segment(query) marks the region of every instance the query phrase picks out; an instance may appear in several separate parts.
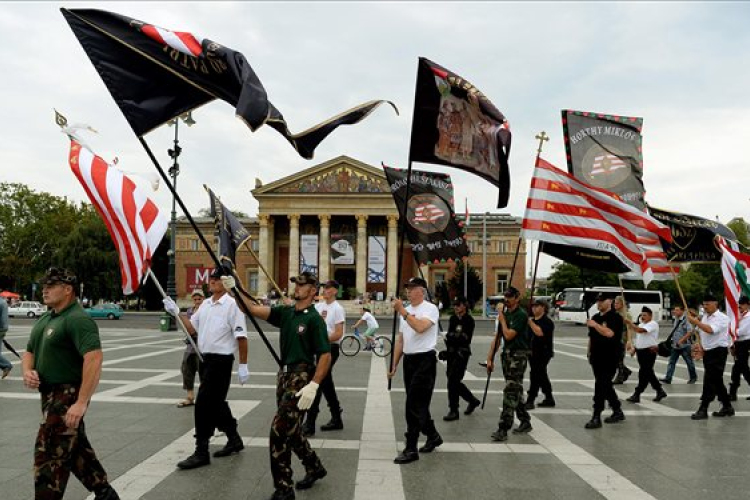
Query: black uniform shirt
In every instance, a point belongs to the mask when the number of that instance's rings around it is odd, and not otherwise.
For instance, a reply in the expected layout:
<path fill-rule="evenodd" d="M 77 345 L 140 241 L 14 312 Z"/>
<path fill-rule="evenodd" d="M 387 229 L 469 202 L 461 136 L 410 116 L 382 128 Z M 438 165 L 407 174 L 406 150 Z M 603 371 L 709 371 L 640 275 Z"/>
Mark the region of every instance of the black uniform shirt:
<path fill-rule="evenodd" d="M 539 320 L 532 318 L 533 322 L 541 328 L 543 335 L 540 337 L 532 333 L 532 356 L 537 355 L 554 356 L 553 345 L 554 323 L 545 313 Z"/>
<path fill-rule="evenodd" d="M 623 320 L 622 316 L 612 309 L 603 314 L 599 313 L 595 314 L 592 318 L 595 322 L 608 328 L 613 331 L 614 336 L 610 338 L 605 337 L 593 328 L 590 327 L 588 335 L 591 341 L 591 357 L 599 359 L 602 358 L 618 358 L 621 350 L 621 341 L 623 326 Z"/>
<path fill-rule="evenodd" d="M 450 317 L 449 321 L 448 332 L 446 338 L 446 343 L 449 348 L 456 349 L 465 348 L 469 350 L 475 327 L 475 322 L 473 318 L 470 314 L 465 314 L 460 318 L 455 314 Z"/>

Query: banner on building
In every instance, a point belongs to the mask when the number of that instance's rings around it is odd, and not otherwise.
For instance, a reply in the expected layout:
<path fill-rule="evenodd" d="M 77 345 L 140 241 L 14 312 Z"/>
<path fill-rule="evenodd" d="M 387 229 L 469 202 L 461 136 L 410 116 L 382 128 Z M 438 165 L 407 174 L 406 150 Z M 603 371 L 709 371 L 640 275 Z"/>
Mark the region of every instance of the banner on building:
<path fill-rule="evenodd" d="M 382 236 L 370 236 L 368 239 L 368 262 L 367 283 L 385 283 L 386 271 L 386 237 Z"/>
<path fill-rule="evenodd" d="M 643 122 L 642 118 L 630 117 L 580 111 L 562 110 L 563 131 L 569 172 L 575 177 L 591 185 L 617 194 L 621 200 L 642 210 L 645 210 L 644 189 L 642 178 L 643 167 L 641 130 Z"/>
<path fill-rule="evenodd" d="M 315 234 L 304 234 L 300 236 L 300 264 L 299 266 L 300 272 L 310 272 L 317 275 L 318 273 L 318 247 L 319 237 Z"/>
<path fill-rule="evenodd" d="M 211 266 L 206 267 L 202 266 L 186 266 L 186 285 L 185 292 L 186 294 L 191 293 L 195 290 L 198 289 L 202 290 L 204 284 L 208 284 L 209 277 L 214 268 Z"/>
<path fill-rule="evenodd" d="M 401 214 L 405 214 L 406 235 L 412 246 L 412 253 L 419 264 L 446 262 L 467 257 L 469 253 L 463 229 L 459 226 L 455 218 L 453 204 L 453 186 L 449 175 L 423 171 L 412 170 L 408 201 L 406 200 L 407 170 L 387 167 L 383 165 L 397 208 Z"/>
<path fill-rule="evenodd" d="M 355 264 L 356 234 L 352 232 L 343 232 L 335 233 L 331 232 L 331 248 L 331 264 L 351 265 Z"/>

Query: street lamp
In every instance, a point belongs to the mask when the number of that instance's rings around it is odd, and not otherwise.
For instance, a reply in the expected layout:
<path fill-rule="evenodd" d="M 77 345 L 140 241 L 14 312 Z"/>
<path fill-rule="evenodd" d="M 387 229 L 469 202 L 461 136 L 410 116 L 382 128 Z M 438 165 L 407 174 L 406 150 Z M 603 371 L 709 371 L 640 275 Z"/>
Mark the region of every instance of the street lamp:
<path fill-rule="evenodd" d="M 175 196 L 173 193 L 172 200 L 172 206 L 170 226 L 170 248 L 168 252 L 169 260 L 167 286 L 167 295 L 176 301 L 177 297 L 176 284 L 176 261 L 175 257 L 176 245 L 176 203 Z M 191 112 L 187 112 L 168 122 L 169 126 L 174 126 L 174 149 L 168 149 L 168 153 L 173 162 L 172 166 L 169 168 L 169 172 L 175 193 L 177 189 L 177 178 L 179 174 L 179 169 L 178 158 L 182 150 L 179 144 L 178 134 L 179 128 L 179 121 L 181 120 L 189 127 L 195 124 Z M 177 328 L 171 315 L 170 314 L 170 331 Z"/>

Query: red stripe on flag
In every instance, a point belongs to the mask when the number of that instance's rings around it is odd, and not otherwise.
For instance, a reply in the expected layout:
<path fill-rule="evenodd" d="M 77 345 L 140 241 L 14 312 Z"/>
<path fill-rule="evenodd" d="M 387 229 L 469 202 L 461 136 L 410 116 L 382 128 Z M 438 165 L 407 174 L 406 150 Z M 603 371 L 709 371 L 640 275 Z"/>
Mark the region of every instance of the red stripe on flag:
<path fill-rule="evenodd" d="M 191 52 L 194 56 L 198 57 L 202 52 L 202 47 L 191 33 L 181 32 L 173 32 L 185 45 Z"/>
<path fill-rule="evenodd" d="M 141 29 L 142 32 L 154 40 L 162 44 L 166 44 L 165 40 L 164 40 L 159 32 L 154 25 L 144 25 Z"/>

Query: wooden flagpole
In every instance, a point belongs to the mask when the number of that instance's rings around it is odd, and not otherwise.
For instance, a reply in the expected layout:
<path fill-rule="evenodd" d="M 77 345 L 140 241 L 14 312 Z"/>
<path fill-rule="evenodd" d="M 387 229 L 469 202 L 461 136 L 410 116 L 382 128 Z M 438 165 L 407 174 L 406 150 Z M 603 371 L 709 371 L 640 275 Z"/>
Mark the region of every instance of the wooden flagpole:
<path fill-rule="evenodd" d="M 250 252 L 256 261 L 258 265 L 265 275 L 277 291 L 281 297 L 283 297 L 283 293 L 277 284 L 267 271 L 261 262 L 256 254 L 246 240 L 243 244 Z"/>

